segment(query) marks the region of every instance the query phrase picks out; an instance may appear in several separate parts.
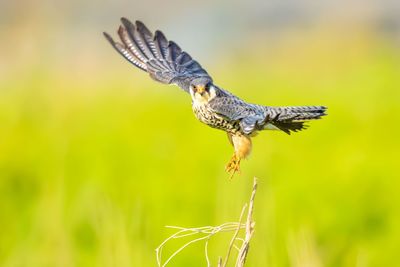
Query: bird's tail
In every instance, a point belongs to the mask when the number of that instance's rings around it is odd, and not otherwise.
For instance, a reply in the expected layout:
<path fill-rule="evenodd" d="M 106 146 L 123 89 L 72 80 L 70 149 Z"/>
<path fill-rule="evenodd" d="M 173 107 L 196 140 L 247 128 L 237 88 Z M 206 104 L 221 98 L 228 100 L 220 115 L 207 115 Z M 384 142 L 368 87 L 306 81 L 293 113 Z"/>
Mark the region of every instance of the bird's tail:
<path fill-rule="evenodd" d="M 326 115 L 326 106 L 292 106 L 290 107 L 265 107 L 266 113 L 265 126 L 272 125 L 288 134 L 292 132 L 296 132 L 307 128 L 307 125 L 304 124 L 306 121 L 318 119 Z"/>

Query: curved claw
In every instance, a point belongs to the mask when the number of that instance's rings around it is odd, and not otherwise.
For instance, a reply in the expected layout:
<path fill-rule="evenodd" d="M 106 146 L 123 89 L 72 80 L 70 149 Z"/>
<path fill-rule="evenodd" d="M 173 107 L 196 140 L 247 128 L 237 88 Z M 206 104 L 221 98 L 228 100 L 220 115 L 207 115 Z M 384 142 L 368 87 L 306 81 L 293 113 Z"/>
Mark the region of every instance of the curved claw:
<path fill-rule="evenodd" d="M 236 154 L 234 154 L 226 166 L 225 169 L 226 172 L 231 173 L 230 178 L 231 179 L 232 179 L 235 173 L 238 172 L 240 173 L 240 161 L 241 161 L 240 157 L 237 157 Z"/>

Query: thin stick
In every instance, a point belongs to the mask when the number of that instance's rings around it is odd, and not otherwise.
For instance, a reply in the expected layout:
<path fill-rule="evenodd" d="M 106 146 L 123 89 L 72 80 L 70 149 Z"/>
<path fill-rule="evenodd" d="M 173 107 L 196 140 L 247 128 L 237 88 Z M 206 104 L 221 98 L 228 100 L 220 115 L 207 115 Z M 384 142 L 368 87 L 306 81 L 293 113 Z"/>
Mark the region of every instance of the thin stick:
<path fill-rule="evenodd" d="M 177 250 L 166 260 L 162 266 L 163 267 L 167 265 L 177 254 L 183 250 L 188 246 L 191 244 L 202 240 L 209 239 L 209 236 L 206 236 L 202 237 L 192 240 L 188 242 Z"/>
<path fill-rule="evenodd" d="M 207 263 L 207 267 L 211 265 L 208 253 L 208 244 L 211 237 L 221 232 L 230 232 L 234 231 L 234 234 L 230 242 L 225 260 L 224 261 L 220 256 L 218 262 L 218 267 L 226 267 L 233 248 L 238 250 L 238 254 L 235 266 L 243 267 L 248 253 L 250 240 L 252 237 L 254 230 L 255 223 L 252 219 L 254 203 L 254 200 L 257 188 L 257 179 L 255 177 L 254 179 L 253 187 L 248 209 L 247 217 L 245 225 L 241 222 L 248 204 L 245 204 L 240 215 L 239 222 L 230 222 L 224 223 L 218 226 L 206 226 L 195 228 L 188 228 L 176 226 L 166 226 L 167 228 L 171 228 L 177 230 L 177 232 L 173 234 L 163 241 L 156 249 L 156 256 L 158 267 L 165 267 L 174 257 L 191 244 L 205 240 L 205 255 Z M 183 245 L 173 253 L 169 257 L 163 264 L 162 262 L 162 254 L 164 246 L 171 240 L 178 239 L 190 236 L 194 236 L 198 234 L 203 235 L 188 242 Z M 245 235 L 244 239 L 239 237 L 238 236 L 241 229 L 245 229 Z M 240 248 L 235 244 L 236 240 L 240 240 L 242 244 Z"/>
<path fill-rule="evenodd" d="M 207 267 L 211 267 L 211 265 L 208 254 L 208 243 L 210 239 L 211 235 L 205 242 L 205 255 L 207 263 Z"/>
<path fill-rule="evenodd" d="M 222 259 L 223 258 L 219 257 L 218 262 L 218 267 L 222 267 Z"/>
<path fill-rule="evenodd" d="M 245 239 L 239 252 L 235 266 L 239 267 L 243 267 L 245 263 L 249 249 L 249 247 L 250 241 L 254 232 L 255 223 L 252 219 L 254 204 L 254 200 L 257 188 L 257 178 L 254 178 L 252 194 L 250 199 L 250 203 L 247 216 L 246 225 L 246 234 Z"/>
<path fill-rule="evenodd" d="M 208 226 L 196 228 L 187 228 L 176 226 L 165 226 L 168 228 L 177 229 L 178 231 L 163 241 L 156 250 L 156 257 L 158 266 L 166 266 L 172 259 L 174 257 L 180 252 L 188 246 L 193 243 L 200 241 L 205 240 L 205 253 L 206 259 L 208 266 L 211 266 L 208 253 L 208 243 L 210 238 L 219 232 L 223 232 L 234 231 L 238 228 L 243 229 L 247 226 L 241 223 L 235 222 L 228 222 L 218 226 L 212 227 L 213 226 Z M 186 237 L 194 235 L 198 234 L 205 235 L 190 241 L 185 244 L 177 250 L 162 264 L 162 254 L 163 248 L 167 242 L 173 239 L 177 239 Z"/>
<path fill-rule="evenodd" d="M 224 262 L 222 266 L 225 267 L 227 265 L 230 254 L 235 241 L 241 228 L 241 224 L 244 213 L 247 207 L 247 203 L 243 206 L 239 219 L 238 227 L 237 227 L 235 232 L 230 242 L 230 244 L 228 248 L 227 254 L 225 258 Z"/>

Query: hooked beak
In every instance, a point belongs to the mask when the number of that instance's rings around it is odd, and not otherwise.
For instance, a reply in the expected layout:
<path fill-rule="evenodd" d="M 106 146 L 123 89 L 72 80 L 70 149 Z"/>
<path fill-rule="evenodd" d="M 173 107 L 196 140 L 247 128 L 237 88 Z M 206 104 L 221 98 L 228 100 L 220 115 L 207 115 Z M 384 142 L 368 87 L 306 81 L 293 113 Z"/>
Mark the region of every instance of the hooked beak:
<path fill-rule="evenodd" d="M 202 97 L 203 96 L 205 92 L 205 86 L 203 85 L 199 85 L 195 87 L 195 92 L 199 93 Z"/>

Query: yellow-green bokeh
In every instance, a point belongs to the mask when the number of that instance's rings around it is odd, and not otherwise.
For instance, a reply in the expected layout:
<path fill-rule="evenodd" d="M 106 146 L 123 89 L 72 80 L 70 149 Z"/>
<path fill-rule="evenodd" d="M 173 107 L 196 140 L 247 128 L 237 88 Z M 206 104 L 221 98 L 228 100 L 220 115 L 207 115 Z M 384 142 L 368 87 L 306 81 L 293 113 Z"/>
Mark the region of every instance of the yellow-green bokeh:
<path fill-rule="evenodd" d="M 224 133 L 204 126 L 195 119 L 191 111 L 189 96 L 178 89 L 153 82 L 143 73 L 123 61 L 101 37 L 101 32 L 94 27 L 83 45 L 88 53 L 68 51 L 68 57 L 60 57 L 58 62 L 36 43 L 23 52 L 33 57 L 25 63 L 21 57 L 14 63 L 6 50 L 1 53 L 11 67 L 2 66 L 0 89 L 0 266 L 156 266 L 155 249 L 171 232 L 164 225 L 195 226 L 215 225 L 237 220 L 243 204 L 248 201 L 253 176 L 260 178 L 255 210 L 256 231 L 252 241 L 248 261 L 249 266 L 395 266 L 400 239 L 399 154 L 400 74 L 398 44 L 376 32 L 369 23 L 360 23 L 354 30 L 326 21 L 310 29 L 289 31 L 271 46 L 266 45 L 268 38 L 259 37 L 251 39 L 231 52 L 225 50 L 220 57 L 215 53 L 204 61 L 194 54 L 213 76 L 216 83 L 249 101 L 271 105 L 327 105 L 329 115 L 320 121 L 312 122 L 308 130 L 291 136 L 278 132 L 263 132 L 254 139 L 254 148 L 251 157 L 242 163 L 242 174 L 230 181 L 223 168 L 233 151 Z M 171 266 L 206 266 L 203 247 L 200 243 L 184 251 L 171 262 Z M 225 255 L 227 238 L 217 236 L 210 243 L 212 260 L 216 264 L 218 255 Z M 29 27 L 15 24 L 0 35 L 20 40 Z M 119 15 L 115 16 L 109 30 L 117 27 Z M 37 33 L 46 36 L 38 26 Z M 180 242 L 171 245 L 169 252 Z"/>

